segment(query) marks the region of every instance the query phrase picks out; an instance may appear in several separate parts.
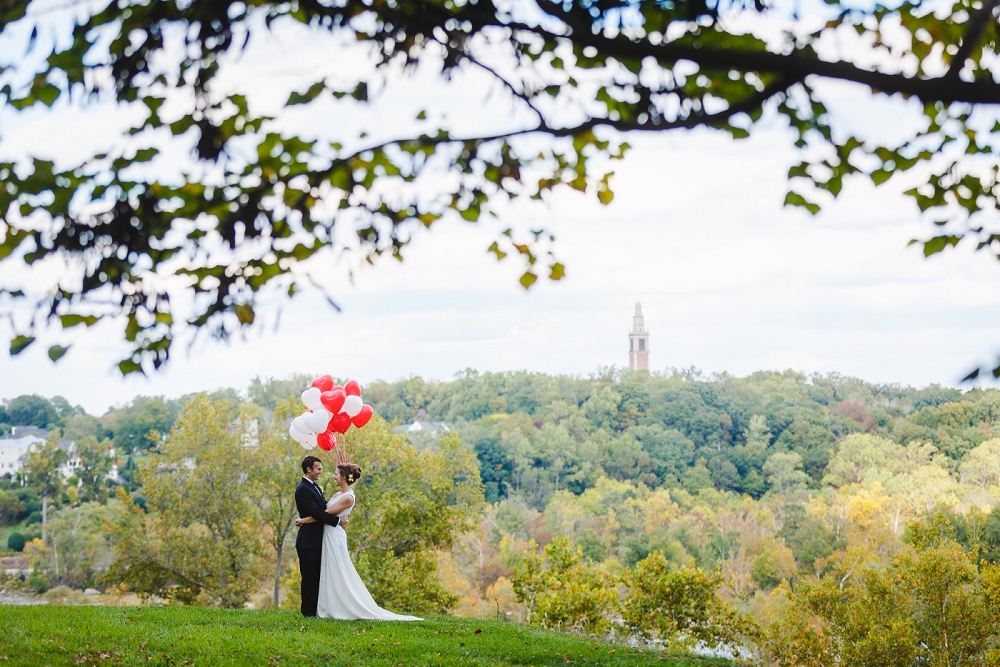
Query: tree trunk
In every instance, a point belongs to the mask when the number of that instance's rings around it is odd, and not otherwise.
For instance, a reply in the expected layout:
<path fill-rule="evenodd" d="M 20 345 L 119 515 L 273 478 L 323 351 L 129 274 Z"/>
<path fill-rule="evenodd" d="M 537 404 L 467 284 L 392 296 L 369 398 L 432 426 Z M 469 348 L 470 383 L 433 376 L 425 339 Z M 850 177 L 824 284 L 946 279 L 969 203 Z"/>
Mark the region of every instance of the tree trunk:
<path fill-rule="evenodd" d="M 42 504 L 42 538 L 43 544 L 47 544 L 47 535 L 46 531 L 47 517 L 47 502 L 48 494 L 43 493 Z"/>
<path fill-rule="evenodd" d="M 274 602 L 275 608 L 278 608 L 280 603 L 280 577 L 282 564 L 283 544 L 278 544 L 276 548 L 276 562 L 274 582 Z"/>

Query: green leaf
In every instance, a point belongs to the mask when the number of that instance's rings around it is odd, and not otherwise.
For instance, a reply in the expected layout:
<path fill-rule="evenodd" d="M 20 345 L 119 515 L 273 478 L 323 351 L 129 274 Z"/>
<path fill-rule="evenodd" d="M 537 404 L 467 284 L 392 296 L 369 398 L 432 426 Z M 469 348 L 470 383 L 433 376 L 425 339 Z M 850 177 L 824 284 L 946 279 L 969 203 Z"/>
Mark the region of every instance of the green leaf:
<path fill-rule="evenodd" d="M 133 373 L 143 373 L 141 365 L 130 358 L 122 361 L 118 364 L 118 367 L 123 376 Z"/>
<path fill-rule="evenodd" d="M 563 264 L 558 262 L 551 265 L 550 279 L 554 280 L 558 280 L 562 279 L 565 275 L 565 268 Z"/>
<path fill-rule="evenodd" d="M 36 92 L 36 98 L 48 107 L 52 106 L 59 96 L 61 91 L 55 86 L 51 84 L 47 84 Z"/>
<path fill-rule="evenodd" d="M 929 256 L 940 252 L 949 246 L 956 246 L 962 237 L 951 235 L 942 235 L 930 239 L 924 242 L 924 255 Z"/>
<path fill-rule="evenodd" d="M 960 381 L 967 382 L 976 379 L 980 373 L 980 369 L 977 368 L 971 372 Z"/>
<path fill-rule="evenodd" d="M 253 307 L 248 304 L 239 304 L 234 306 L 234 310 L 240 323 L 244 325 L 252 324 L 255 318 L 255 313 Z"/>
<path fill-rule="evenodd" d="M 94 325 L 100 318 L 92 315 L 84 316 L 73 314 L 60 315 L 60 320 L 62 328 L 65 329 L 76 326 L 82 323 L 89 327 Z"/>
<path fill-rule="evenodd" d="M 501 250 L 496 242 L 492 242 L 494 243 L 489 247 L 488 252 L 492 252 L 496 254 L 497 259 L 500 260 L 507 256 L 507 253 Z"/>
<path fill-rule="evenodd" d="M 875 185 L 880 185 L 889 180 L 893 174 L 889 171 L 882 169 L 877 169 L 871 173 L 870 177 L 872 181 Z"/>
<path fill-rule="evenodd" d="M 527 270 L 521 277 L 519 281 L 522 286 L 526 289 L 530 288 L 537 280 L 537 276 L 533 273 Z"/>
<path fill-rule="evenodd" d="M 794 192 L 789 192 L 786 196 L 784 203 L 786 205 L 796 206 L 805 208 L 813 215 L 817 214 L 820 210 L 819 206 L 806 200 L 804 197 Z"/>
<path fill-rule="evenodd" d="M 802 162 L 797 165 L 790 168 L 788 174 L 788 178 L 802 177 L 809 178 L 808 170 L 809 164 L 808 162 Z"/>
<path fill-rule="evenodd" d="M 132 161 L 135 162 L 148 162 L 160 152 L 155 148 L 147 148 L 143 149 L 137 150 Z"/>
<path fill-rule="evenodd" d="M 304 93 L 292 92 L 285 106 L 289 106 L 308 103 L 314 100 L 326 87 L 325 82 L 321 81 L 314 84 Z"/>
<path fill-rule="evenodd" d="M 35 341 L 35 337 L 31 336 L 18 335 L 11 340 L 10 349 L 10 356 L 16 356 Z"/>
<path fill-rule="evenodd" d="M 48 353 L 49 358 L 54 362 L 55 362 L 59 359 L 66 354 L 70 346 L 63 347 L 63 346 L 56 345 L 49 348 Z"/>
<path fill-rule="evenodd" d="M 423 111 L 420 111 L 416 117 L 416 119 L 421 120 L 425 120 L 427 117 L 426 112 L 422 110 Z"/>

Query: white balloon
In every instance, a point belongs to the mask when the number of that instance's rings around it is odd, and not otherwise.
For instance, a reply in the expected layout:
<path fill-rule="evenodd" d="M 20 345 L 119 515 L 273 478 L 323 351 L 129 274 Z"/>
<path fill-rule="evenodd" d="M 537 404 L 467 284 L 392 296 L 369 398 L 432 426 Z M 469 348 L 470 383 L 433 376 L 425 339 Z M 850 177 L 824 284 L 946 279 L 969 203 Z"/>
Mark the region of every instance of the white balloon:
<path fill-rule="evenodd" d="M 320 399 L 321 395 L 321 391 L 318 388 L 312 387 L 302 392 L 301 397 L 302 402 L 311 410 L 322 409 L 322 404 Z"/>
<path fill-rule="evenodd" d="M 305 417 L 304 424 L 312 431 L 318 433 L 325 432 L 333 415 L 325 409 L 320 408 L 309 414 Z"/>
<path fill-rule="evenodd" d="M 289 432 L 290 437 L 304 448 L 308 450 L 315 448 L 316 444 L 314 438 L 311 434 L 304 434 L 290 427 Z M 310 439 L 313 439 L 312 445 L 310 443 Z"/>
<path fill-rule="evenodd" d="M 352 418 L 359 414 L 363 407 L 363 399 L 359 396 L 351 395 L 346 398 L 342 411 Z"/>
<path fill-rule="evenodd" d="M 299 416 L 294 419 L 291 424 L 292 428 L 301 433 L 305 435 L 312 433 L 312 431 L 305 423 L 305 419 L 310 413 L 307 412 Z"/>

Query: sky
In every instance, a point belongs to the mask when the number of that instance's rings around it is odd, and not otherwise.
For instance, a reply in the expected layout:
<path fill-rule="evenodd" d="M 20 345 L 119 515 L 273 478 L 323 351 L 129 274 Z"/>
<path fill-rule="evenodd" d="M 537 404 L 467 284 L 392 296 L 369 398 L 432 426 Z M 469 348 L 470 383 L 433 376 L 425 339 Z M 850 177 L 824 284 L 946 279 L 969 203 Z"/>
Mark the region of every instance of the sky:
<path fill-rule="evenodd" d="M 415 376 L 446 381 L 462 370 L 501 371 L 523 370 L 584 376 L 605 365 L 627 366 L 627 336 L 635 303 L 641 301 L 650 335 L 650 369 L 687 368 L 741 376 L 761 369 L 847 374 L 880 383 L 957 385 L 966 372 L 1000 353 L 1000 267 L 992 257 L 962 247 L 928 259 L 907 241 L 928 232 L 930 224 L 902 192 L 910 182 L 894 180 L 878 189 L 859 179 L 849 180 L 841 197 L 815 217 L 783 206 L 787 168 L 798 161 L 788 132 L 779 122 L 764 122 L 748 140 L 736 141 L 707 130 L 627 138 L 633 149 L 615 169 L 613 203 L 602 207 L 593 195 L 561 193 L 545 202 L 521 202 L 503 208 L 497 223 L 475 225 L 447 219 L 416 235 L 401 264 L 389 259 L 355 268 L 350 280 L 343 260 L 324 254 L 313 268 L 342 308 L 338 314 L 314 290 L 263 309 L 265 325 L 225 344 L 208 338 L 176 343 L 168 369 L 145 377 L 121 377 L 114 364 L 126 354 L 120 321 L 105 322 L 72 335 L 52 328 L 19 357 L 0 356 L 0 400 L 27 393 L 63 396 L 96 415 L 139 394 L 174 396 L 193 391 L 246 386 L 254 376 L 281 378 L 299 372 L 357 378 L 361 383 Z M 68 160 L 119 132 L 127 113 L 98 108 L 11 117 L 0 113 L 0 158 L 47 155 Z M 416 76 L 370 112 L 348 109 L 332 121 L 385 131 L 426 101 L 447 108 L 457 123 L 520 123 L 516 115 L 469 82 L 469 99 L 449 98 Z M 264 107 L 302 85 L 292 63 L 323 54 L 329 43 L 278 36 L 233 68 L 232 80 L 254 86 Z M 562 282 L 541 280 L 528 292 L 516 282 L 524 267 L 517 260 L 498 262 L 485 251 L 506 225 L 525 230 L 544 226 L 556 235 L 555 253 L 568 269 Z M 860 88 L 846 86 L 828 86 L 824 92 L 847 131 L 890 137 L 917 121 L 913 108 L 903 103 L 870 99 Z M 322 137 L 331 120 L 329 109 L 280 121 Z M 42 282 L 44 271 L 33 275 L 0 264 L 0 284 Z M 71 351 L 56 364 L 46 357 L 47 345 L 73 343 Z"/>

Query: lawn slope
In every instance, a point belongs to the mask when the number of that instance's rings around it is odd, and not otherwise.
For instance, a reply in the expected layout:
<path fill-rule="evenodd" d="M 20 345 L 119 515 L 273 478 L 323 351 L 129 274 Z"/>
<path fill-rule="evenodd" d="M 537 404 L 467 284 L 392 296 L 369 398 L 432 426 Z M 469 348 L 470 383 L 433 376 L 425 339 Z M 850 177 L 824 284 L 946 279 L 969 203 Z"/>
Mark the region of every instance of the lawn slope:
<path fill-rule="evenodd" d="M 418 623 L 349 622 L 302 618 L 297 612 L 225 610 L 190 607 L 150 607 L 0 606 L 0 666 L 101 664 L 106 665 L 329 665 L 387 667 L 401 665 L 490 665 L 581 665 L 685 667 L 719 667 L 731 664 L 726 661 L 632 649 L 565 634 L 535 629 L 517 624 L 452 617 L 433 617 Z"/>

